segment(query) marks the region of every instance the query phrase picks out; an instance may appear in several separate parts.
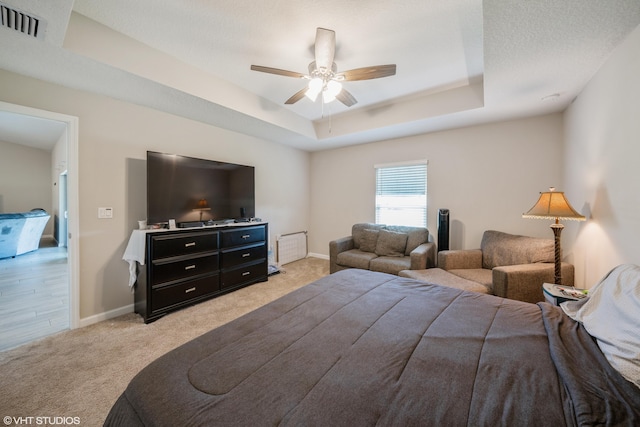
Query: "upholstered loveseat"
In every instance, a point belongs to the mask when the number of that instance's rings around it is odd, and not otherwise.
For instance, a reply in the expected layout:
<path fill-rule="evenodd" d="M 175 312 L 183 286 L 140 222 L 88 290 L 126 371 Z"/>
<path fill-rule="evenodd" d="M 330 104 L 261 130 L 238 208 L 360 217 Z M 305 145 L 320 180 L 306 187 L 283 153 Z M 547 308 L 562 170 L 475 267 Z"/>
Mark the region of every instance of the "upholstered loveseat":
<path fill-rule="evenodd" d="M 348 268 L 357 268 L 394 274 L 398 274 L 401 270 L 418 269 L 427 269 L 435 266 L 436 258 L 436 247 L 434 243 L 429 241 L 429 233 L 427 228 L 376 224 L 370 223 L 359 223 L 352 226 L 352 235 L 331 241 L 329 245 L 331 273 Z"/>
<path fill-rule="evenodd" d="M 554 283 L 554 240 L 515 235 L 492 230 L 484 231 L 480 249 L 462 250 L 447 250 L 438 252 L 438 267 L 464 279 L 480 284 L 486 288 L 488 293 L 507 298 L 530 302 L 543 301 L 542 283 Z M 573 286 L 574 280 L 574 266 L 568 263 L 563 262 L 561 267 L 563 285 Z"/>
<path fill-rule="evenodd" d="M 4 258 L 13 257 L 39 249 L 39 243 L 45 227 L 50 217 L 46 211 L 39 209 L 34 209 L 33 211 L 21 213 L 4 213 L 0 214 L 0 259 Z"/>

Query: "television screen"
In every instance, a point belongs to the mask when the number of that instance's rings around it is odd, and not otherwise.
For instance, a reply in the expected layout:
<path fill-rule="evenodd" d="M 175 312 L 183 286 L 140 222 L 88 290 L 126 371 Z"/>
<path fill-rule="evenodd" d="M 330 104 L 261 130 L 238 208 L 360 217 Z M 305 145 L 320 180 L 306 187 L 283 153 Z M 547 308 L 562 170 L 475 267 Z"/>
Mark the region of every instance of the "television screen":
<path fill-rule="evenodd" d="M 255 194 L 254 167 L 156 152 L 147 151 L 147 220 L 149 224 L 167 223 L 169 219 L 175 219 L 176 223 L 218 221 L 255 217 Z"/>

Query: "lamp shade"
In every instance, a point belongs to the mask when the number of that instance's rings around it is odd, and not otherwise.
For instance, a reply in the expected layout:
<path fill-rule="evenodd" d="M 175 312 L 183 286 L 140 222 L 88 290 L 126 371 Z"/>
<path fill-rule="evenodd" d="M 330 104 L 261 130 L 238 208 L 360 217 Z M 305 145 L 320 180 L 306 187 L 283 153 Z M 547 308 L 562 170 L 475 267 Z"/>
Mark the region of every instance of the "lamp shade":
<path fill-rule="evenodd" d="M 210 210 L 210 208 L 206 199 L 200 199 L 197 204 L 197 207 L 193 210 Z"/>
<path fill-rule="evenodd" d="M 534 206 L 527 212 L 523 214 L 523 218 L 546 219 L 555 219 L 556 221 L 559 219 L 584 221 L 586 218 L 574 209 L 567 200 L 563 192 L 556 191 L 551 187 L 549 192 L 541 192 L 538 200 Z"/>

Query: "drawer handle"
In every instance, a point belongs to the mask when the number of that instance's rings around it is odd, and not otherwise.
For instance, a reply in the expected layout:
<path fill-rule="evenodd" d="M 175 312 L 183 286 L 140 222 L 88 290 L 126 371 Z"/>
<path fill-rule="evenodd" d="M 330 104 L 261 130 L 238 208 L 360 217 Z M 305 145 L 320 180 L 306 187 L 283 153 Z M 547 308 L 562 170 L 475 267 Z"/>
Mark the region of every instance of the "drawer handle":
<path fill-rule="evenodd" d="M 186 242 L 185 247 L 187 247 L 195 246 L 197 244 L 194 242 L 189 242 L 191 243 L 187 243 Z"/>
<path fill-rule="evenodd" d="M 252 254 L 248 253 L 244 253 L 246 254 L 242 254 L 242 257 L 248 257 Z"/>
<path fill-rule="evenodd" d="M 185 266 L 185 270 L 195 269 L 196 267 L 196 265 L 188 265 L 190 266 Z"/>
<path fill-rule="evenodd" d="M 243 234 L 242 239 L 246 239 L 251 237 L 251 235 L 249 234 L 245 235 L 244 236 Z"/>
<path fill-rule="evenodd" d="M 243 271 L 242 276 L 247 276 L 251 274 L 250 272 L 244 272 Z"/>
<path fill-rule="evenodd" d="M 196 289 L 196 287 L 192 287 L 192 288 L 187 289 L 186 288 L 185 293 L 189 293 L 195 291 Z"/>

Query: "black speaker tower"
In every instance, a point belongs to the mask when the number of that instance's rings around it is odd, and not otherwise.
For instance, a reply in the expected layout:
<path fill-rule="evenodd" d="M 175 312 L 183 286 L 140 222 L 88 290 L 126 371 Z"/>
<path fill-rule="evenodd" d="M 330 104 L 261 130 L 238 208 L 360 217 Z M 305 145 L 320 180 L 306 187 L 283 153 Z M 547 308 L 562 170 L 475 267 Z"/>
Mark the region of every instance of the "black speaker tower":
<path fill-rule="evenodd" d="M 445 250 L 449 250 L 449 209 L 439 209 L 438 218 L 438 244 L 437 242 L 438 251 Z"/>

